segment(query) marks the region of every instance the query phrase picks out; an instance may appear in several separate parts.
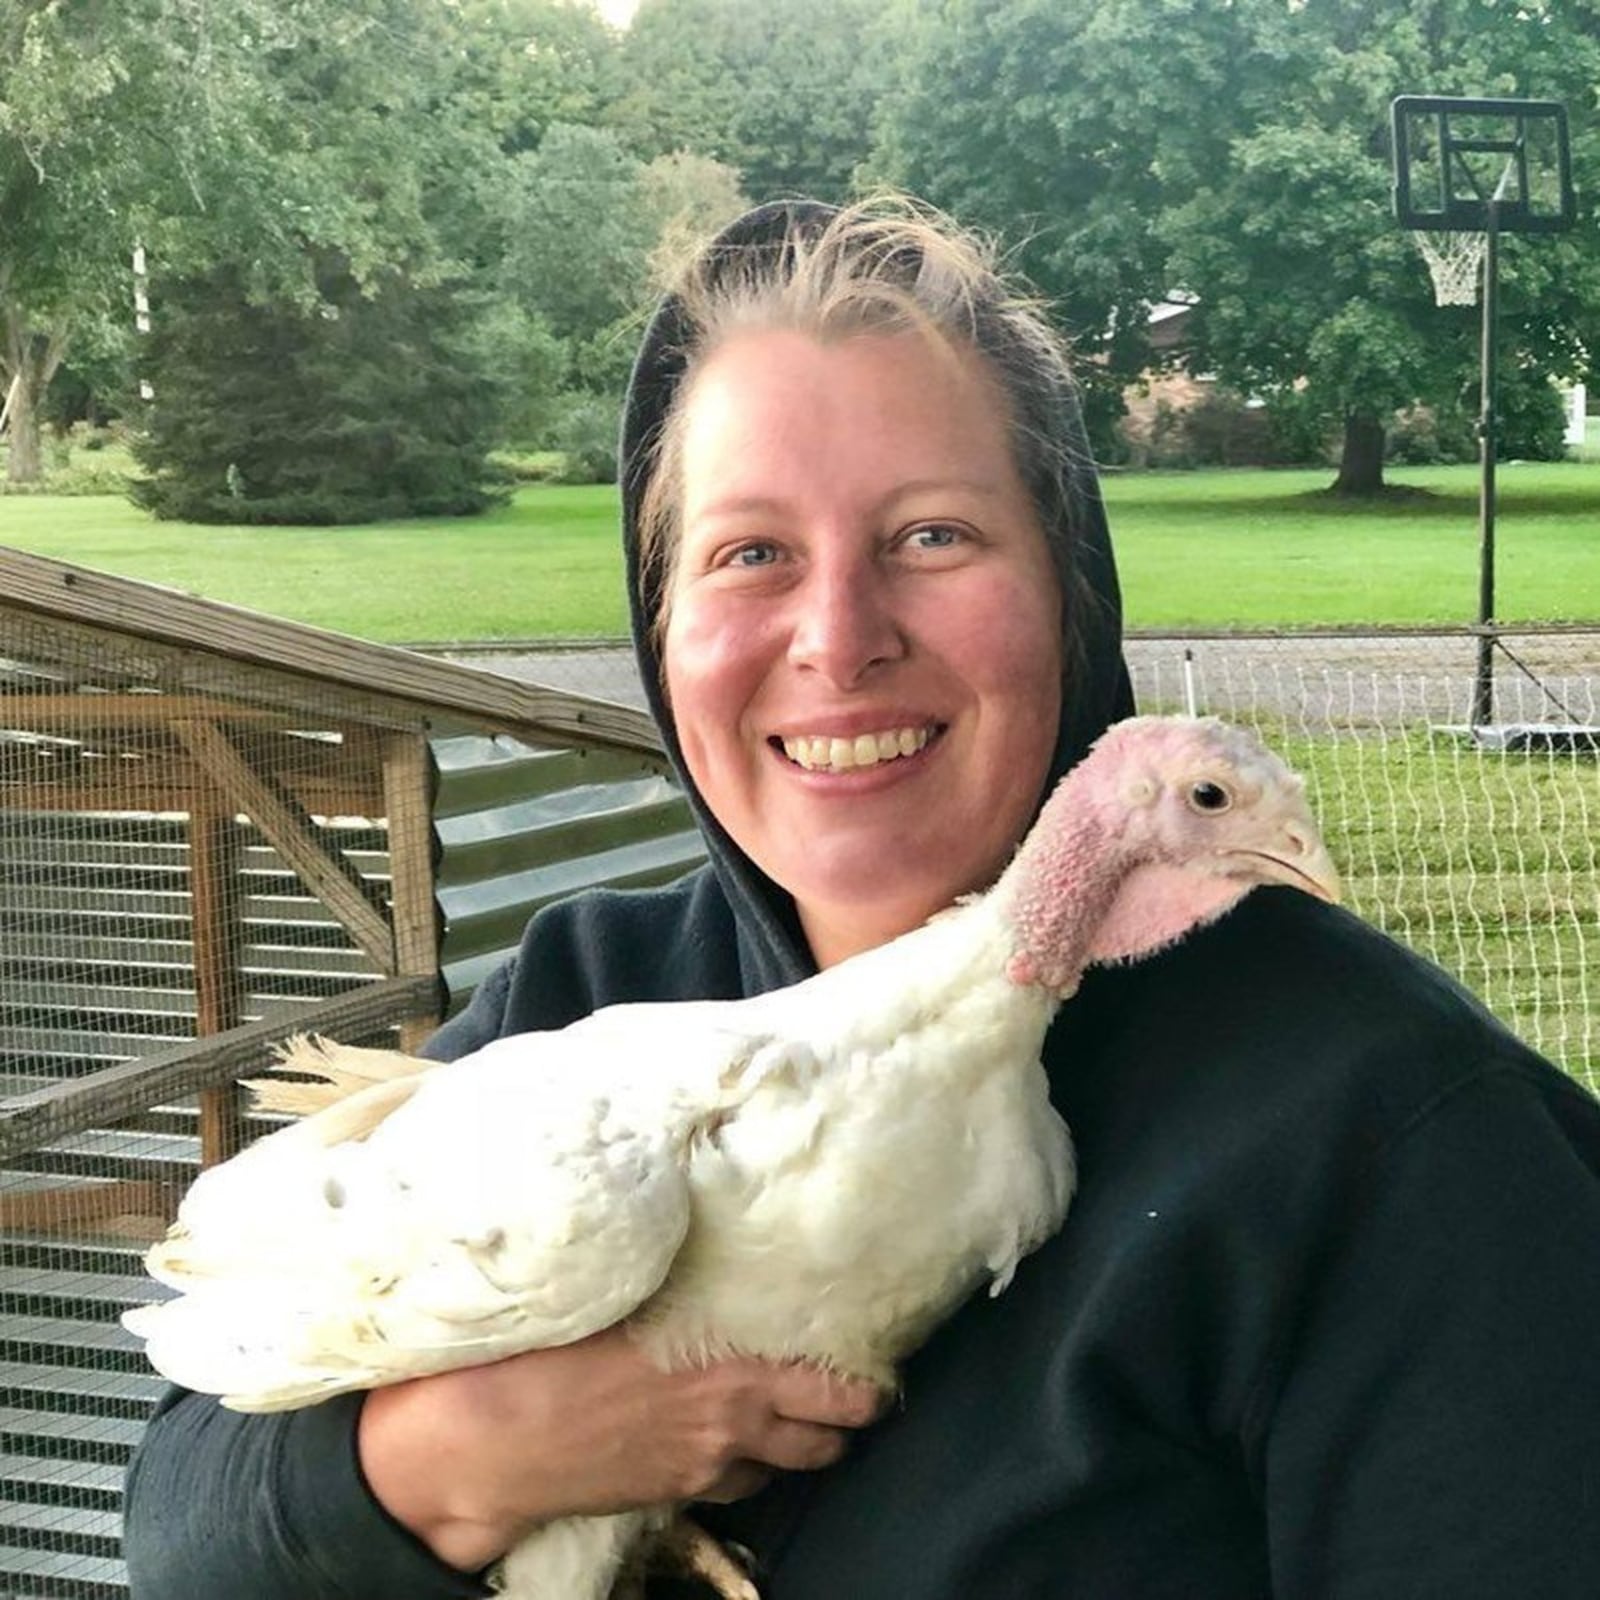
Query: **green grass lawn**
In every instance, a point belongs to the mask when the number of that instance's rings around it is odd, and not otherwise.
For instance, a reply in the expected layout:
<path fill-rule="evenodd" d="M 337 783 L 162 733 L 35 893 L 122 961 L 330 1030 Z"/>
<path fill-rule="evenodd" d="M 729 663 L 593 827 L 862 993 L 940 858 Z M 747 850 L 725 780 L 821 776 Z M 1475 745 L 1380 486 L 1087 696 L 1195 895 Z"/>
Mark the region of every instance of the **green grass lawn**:
<path fill-rule="evenodd" d="M 232 528 L 160 523 L 117 497 L 0 496 L 0 543 L 376 639 L 396 641 L 613 635 L 625 632 L 615 489 L 536 487 L 520 489 L 509 506 L 481 518 L 404 521 L 343 528 Z M 1468 622 L 1476 616 L 1478 565 L 1476 468 L 1394 469 L 1390 482 L 1419 491 L 1375 506 L 1342 502 L 1320 494 L 1332 475 L 1326 470 L 1111 474 L 1105 486 L 1132 626 Z M 1502 466 L 1498 524 L 1498 615 L 1516 621 L 1600 618 L 1600 462 Z"/>
<path fill-rule="evenodd" d="M 367 638 L 394 642 L 621 634 L 627 630 L 615 489 L 540 487 L 520 490 L 508 506 L 477 518 L 422 519 L 346 527 L 228 527 L 162 523 L 120 498 L 0 497 L 0 543 L 99 569 L 139 578 Z"/>
<path fill-rule="evenodd" d="M 1478 475 L 1476 467 L 1392 469 L 1390 483 L 1421 492 L 1358 506 L 1320 493 L 1330 479 L 1327 471 L 1229 471 L 1112 475 L 1105 485 L 1130 624 L 1141 627 L 1188 623 L 1452 623 L 1476 620 L 1479 570 Z M 1600 464 L 1501 465 L 1496 522 L 1496 611 L 1501 620 L 1539 621 L 1600 619 Z"/>

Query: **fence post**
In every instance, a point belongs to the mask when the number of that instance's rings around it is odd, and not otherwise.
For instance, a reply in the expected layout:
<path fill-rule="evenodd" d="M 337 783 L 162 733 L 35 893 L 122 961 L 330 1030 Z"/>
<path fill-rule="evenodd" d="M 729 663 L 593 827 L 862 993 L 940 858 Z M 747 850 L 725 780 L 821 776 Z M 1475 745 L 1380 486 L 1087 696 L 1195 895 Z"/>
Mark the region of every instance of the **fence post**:
<path fill-rule="evenodd" d="M 432 763 L 426 739 L 419 734 L 399 733 L 387 736 L 383 746 L 383 775 L 391 881 L 391 911 L 396 975 L 438 973 L 439 937 L 433 862 L 434 838 L 431 813 Z M 439 1024 L 438 1010 L 408 1019 L 400 1027 L 400 1048 L 413 1053 Z"/>
<path fill-rule="evenodd" d="M 231 809 L 203 792 L 195 796 L 189 818 L 189 842 L 193 956 L 197 1006 L 196 1036 L 208 1038 L 237 1026 L 243 1021 L 242 955 L 244 943 L 240 870 L 243 843 Z M 234 1083 L 203 1091 L 199 1096 L 201 1164 L 209 1167 L 235 1154 L 242 1144 L 241 1092 Z"/>

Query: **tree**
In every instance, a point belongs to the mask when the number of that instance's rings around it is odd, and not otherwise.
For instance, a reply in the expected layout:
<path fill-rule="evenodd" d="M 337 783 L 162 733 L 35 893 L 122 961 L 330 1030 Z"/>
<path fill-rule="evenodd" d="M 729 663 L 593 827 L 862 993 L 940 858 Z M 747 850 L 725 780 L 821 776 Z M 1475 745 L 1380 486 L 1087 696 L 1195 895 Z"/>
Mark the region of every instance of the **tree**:
<path fill-rule="evenodd" d="M 230 260 L 245 264 L 244 292 L 256 301 L 316 302 L 318 260 L 338 252 L 363 285 L 392 270 L 421 285 L 471 273 L 483 248 L 499 153 L 491 137 L 459 112 L 460 15 L 433 0 L 143 0 L 65 5 L 53 0 L 13 0 L 0 24 L 0 387 L 18 380 L 10 468 L 13 478 L 37 475 L 37 410 L 45 386 L 75 340 L 131 318 L 130 254 L 137 243 L 149 251 L 153 299 L 166 283 Z"/>
<path fill-rule="evenodd" d="M 478 305 L 450 285 L 422 285 L 392 274 L 375 290 L 362 287 L 342 258 L 331 257 L 318 264 L 316 308 L 249 300 L 240 268 L 228 265 L 169 287 L 158 315 L 149 358 L 156 389 L 136 451 L 149 476 L 135 487 L 135 498 L 161 516 L 202 522 L 345 523 L 408 515 L 456 515 L 483 510 L 498 497 L 485 481 L 487 451 L 498 442 L 507 398 L 493 378 Z"/>
<path fill-rule="evenodd" d="M 199 87 L 199 65 L 207 45 L 199 12 L 183 0 L 127 0 L 127 4 L 64 6 L 44 0 L 13 0 L 0 16 L 0 396 L 11 393 L 9 477 L 34 482 L 40 474 L 39 415 L 45 390 L 66 356 L 76 333 L 132 319 L 130 256 L 152 196 L 164 192 L 174 205 L 192 203 L 206 191 L 215 104 Z M 214 86 L 226 97 L 234 85 L 238 53 L 218 49 L 211 58 Z"/>
<path fill-rule="evenodd" d="M 565 349 L 561 390 L 547 417 L 547 441 L 566 453 L 574 470 L 587 479 L 614 476 L 616 420 L 641 324 L 667 258 L 681 254 L 684 241 L 709 234 L 745 207 L 734 172 L 711 158 L 678 152 L 641 165 L 608 129 L 557 125 L 550 127 L 539 147 L 514 158 L 507 247 L 498 280 L 501 290 L 535 326 L 546 329 Z"/>
<path fill-rule="evenodd" d="M 463 113 L 508 155 L 536 149 L 552 124 L 600 125 L 620 90 L 617 36 L 591 7 L 566 0 L 454 0 L 460 23 L 454 95 Z"/>
<path fill-rule="evenodd" d="M 588 338 L 641 304 L 645 293 L 645 262 L 651 240 L 640 184 L 641 167 L 610 130 L 559 124 L 548 129 L 539 147 L 514 158 L 509 195 L 509 241 L 499 280 L 520 305 L 541 315 L 559 337 Z"/>
<path fill-rule="evenodd" d="M 1364 493 L 1380 487 L 1385 424 L 1397 405 L 1454 399 L 1475 357 L 1473 316 L 1438 312 L 1419 261 L 1389 214 L 1388 104 L 1399 91 L 1565 97 L 1583 150 L 1594 140 L 1595 15 L 1551 0 L 1229 0 L 902 0 L 903 80 L 882 109 L 879 162 L 887 174 L 1019 244 L 1019 263 L 1055 300 L 1081 351 L 1100 359 L 1113 383 L 1145 362 L 1145 308 L 1175 288 L 1196 294 L 1187 361 L 1238 390 L 1269 398 L 1295 392 L 1297 406 L 1337 421 L 1345 436 L 1339 488 Z M 1594 244 L 1581 232 L 1565 242 L 1510 243 L 1503 259 L 1506 345 L 1512 357 L 1548 373 L 1574 369 L 1583 358 L 1579 336 L 1597 291 Z"/>
<path fill-rule="evenodd" d="M 548 366 L 550 337 L 492 297 L 505 228 L 508 158 L 476 117 L 479 62 L 464 51 L 460 13 L 429 0 L 369 0 L 317 17 L 322 0 L 300 0 L 258 55 L 248 114 L 236 108 L 225 150 L 230 184 L 202 213 L 154 218 L 158 334 L 144 355 L 156 397 L 136 453 L 152 475 L 139 497 L 160 514 L 212 521 L 353 521 L 380 515 L 462 513 L 482 509 L 494 496 L 484 487 L 486 451 L 518 420 L 509 408 L 514 382 Z"/>
<path fill-rule="evenodd" d="M 1189 197 L 1168 204 L 1162 223 L 1172 275 L 1198 295 L 1191 359 L 1239 387 L 1268 396 L 1300 386 L 1301 399 L 1340 424 L 1344 439 L 1336 492 L 1369 495 L 1382 489 L 1385 430 L 1395 410 L 1414 403 L 1450 404 L 1476 379 L 1478 313 L 1436 308 L 1426 273 L 1390 212 L 1389 102 L 1400 92 L 1524 96 L 1569 87 L 1569 108 L 1581 125 L 1587 116 L 1595 52 L 1558 23 L 1556 7 L 1482 5 L 1466 0 L 1436 0 L 1427 6 L 1320 0 L 1295 12 L 1260 3 L 1234 8 L 1238 57 L 1263 65 L 1237 102 L 1238 121 L 1224 158 L 1202 172 L 1189 168 Z M 1503 359 L 1511 367 L 1533 365 L 1543 375 L 1574 372 L 1582 358 L 1577 335 L 1594 278 L 1593 248 L 1508 238 L 1501 259 Z"/>
<path fill-rule="evenodd" d="M 739 174 L 727 165 L 689 151 L 673 151 L 646 163 L 639 176 L 641 201 L 655 241 L 651 252 L 656 265 L 651 276 L 658 281 L 669 276 L 675 263 L 698 242 L 712 236 L 749 207 L 749 200 L 741 188 Z"/>
<path fill-rule="evenodd" d="M 1159 98 L 1126 90 L 1123 79 L 1136 44 L 1113 38 L 1102 0 L 903 0 L 893 19 L 900 67 L 878 110 L 874 171 L 1003 240 L 1017 268 L 1046 295 L 1083 359 L 1080 369 L 1092 431 L 1103 441 L 1108 420 L 1120 410 L 1120 389 L 1148 360 L 1145 308 L 1164 291 L 1163 252 L 1155 231 L 1161 192 L 1155 156 L 1162 117 Z M 1152 12 L 1148 32 L 1159 35 Z"/>
<path fill-rule="evenodd" d="M 878 28 L 886 0 L 644 0 L 620 47 L 621 94 L 607 118 L 632 151 L 645 160 L 679 150 L 709 156 L 737 170 L 744 190 L 757 200 L 792 194 L 837 201 L 849 195 L 855 169 L 867 154 L 871 112 L 882 85 L 888 41 Z"/>

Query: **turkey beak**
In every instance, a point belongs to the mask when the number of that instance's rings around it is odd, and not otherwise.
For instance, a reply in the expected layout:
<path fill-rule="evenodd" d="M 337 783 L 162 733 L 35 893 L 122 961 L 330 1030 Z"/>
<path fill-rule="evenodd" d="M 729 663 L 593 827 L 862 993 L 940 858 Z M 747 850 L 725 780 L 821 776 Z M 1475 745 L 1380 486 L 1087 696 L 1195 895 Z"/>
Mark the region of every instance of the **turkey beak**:
<path fill-rule="evenodd" d="M 1270 839 L 1257 848 L 1240 851 L 1252 874 L 1265 881 L 1286 884 L 1333 904 L 1340 903 L 1342 888 L 1339 874 L 1318 833 L 1304 821 L 1292 820 L 1275 828 Z"/>

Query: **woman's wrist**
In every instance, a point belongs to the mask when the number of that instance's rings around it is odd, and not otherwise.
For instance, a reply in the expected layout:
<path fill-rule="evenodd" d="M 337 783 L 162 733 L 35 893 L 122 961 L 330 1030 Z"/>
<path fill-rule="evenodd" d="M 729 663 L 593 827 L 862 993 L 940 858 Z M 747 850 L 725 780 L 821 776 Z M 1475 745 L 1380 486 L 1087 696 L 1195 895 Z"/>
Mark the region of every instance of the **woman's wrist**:
<path fill-rule="evenodd" d="M 504 1555 L 532 1523 L 478 1511 L 463 1504 L 462 1475 L 447 1469 L 454 1452 L 440 1439 L 440 1430 L 428 1423 L 426 1399 L 411 1383 L 376 1389 L 367 1395 L 357 1424 L 357 1448 L 361 1469 L 371 1493 L 387 1513 L 423 1543 L 445 1564 L 464 1572 L 478 1572 Z"/>

